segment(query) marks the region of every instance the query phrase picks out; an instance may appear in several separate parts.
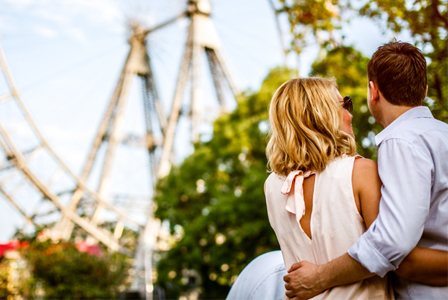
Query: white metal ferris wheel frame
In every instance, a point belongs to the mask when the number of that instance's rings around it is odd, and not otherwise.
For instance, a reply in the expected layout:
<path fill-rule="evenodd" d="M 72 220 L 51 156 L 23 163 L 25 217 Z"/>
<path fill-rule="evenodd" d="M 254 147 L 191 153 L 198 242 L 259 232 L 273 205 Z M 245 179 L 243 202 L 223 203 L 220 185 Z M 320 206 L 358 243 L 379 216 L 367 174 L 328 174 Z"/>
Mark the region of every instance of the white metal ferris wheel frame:
<path fill-rule="evenodd" d="M 0 104 L 9 101 L 14 101 L 21 111 L 27 123 L 32 130 L 38 143 L 34 149 L 30 152 L 16 146 L 11 138 L 7 128 L 0 120 L 0 145 L 4 152 L 11 172 L 20 173 L 27 182 L 31 183 L 43 199 L 49 200 L 63 216 L 51 232 L 54 239 L 69 239 L 75 224 L 84 230 L 90 237 L 91 242 L 99 241 L 112 250 L 132 255 L 120 239 L 125 224 L 130 224 L 142 229 L 135 254 L 135 274 L 146 273 L 145 278 L 135 278 L 133 288 L 145 287 L 147 298 L 152 298 L 151 257 L 160 222 L 150 214 L 144 228 L 106 201 L 111 168 L 116 148 L 121 142 L 118 137 L 123 120 L 123 113 L 132 77 L 139 76 L 144 78 L 146 90 L 145 114 L 146 124 L 146 144 L 150 158 L 154 186 L 158 178 L 168 175 L 171 165 L 170 161 L 185 88 L 189 80 L 191 84 L 190 113 L 192 125 L 192 140 L 197 141 L 199 137 L 199 127 L 201 120 L 201 105 L 198 98 L 200 86 L 201 55 L 206 54 L 220 107 L 224 106 L 224 96 L 223 89 L 227 85 L 234 96 L 240 93 L 233 80 L 222 56 L 218 36 L 210 18 L 210 4 L 208 0 L 189 0 L 186 11 L 172 19 L 148 30 L 136 26 L 129 41 L 131 48 L 111 100 L 101 123 L 82 173 L 80 177 L 75 176 L 50 147 L 37 128 L 21 99 L 13 80 L 2 49 L 0 47 L 0 63 L 10 92 L 0 97 Z M 166 120 L 159 100 L 146 45 L 146 35 L 184 17 L 191 19 L 170 115 Z M 46 181 L 29 167 L 30 161 L 38 151 L 44 152 L 59 166 L 50 181 Z M 98 191 L 94 192 L 85 186 L 90 174 L 99 149 L 104 143 L 108 144 Z M 63 204 L 53 186 L 55 178 L 64 175 L 72 181 L 71 200 L 67 206 Z M 31 223 L 34 217 L 27 215 L 18 203 L 15 193 L 5 188 L 4 181 L 0 181 L 0 193 Z M 95 203 L 94 215 L 81 217 L 77 212 L 79 201 L 83 198 L 88 198 Z M 101 216 L 104 210 L 108 210 L 117 218 L 113 231 L 100 228 Z M 158 123 L 162 137 L 158 141 L 154 138 L 153 123 Z"/>
<path fill-rule="evenodd" d="M 83 229 L 90 235 L 94 237 L 111 249 L 125 253 L 130 255 L 130 251 L 122 247 L 117 239 L 112 236 L 109 232 L 98 227 L 92 225 L 88 219 L 81 217 L 62 203 L 52 185 L 58 179 L 55 177 L 67 176 L 72 182 L 73 186 L 79 190 L 83 196 L 93 199 L 98 203 L 105 206 L 116 215 L 117 219 L 139 226 L 137 223 L 103 199 L 95 192 L 86 187 L 85 182 L 79 179 L 62 161 L 49 146 L 48 143 L 41 134 L 26 108 L 21 98 L 10 71 L 2 48 L 0 46 L 0 64 L 1 70 L 5 77 L 10 92 L 0 97 L 0 106 L 10 101 L 14 102 L 23 115 L 24 121 L 31 129 L 37 141 L 37 145 L 30 151 L 26 149 L 19 149 L 12 139 L 10 134 L 2 120 L 0 120 L 0 145 L 6 156 L 6 160 L 9 164 L 2 167 L 0 171 L 4 171 L 9 168 L 7 178 L 0 181 L 0 193 L 25 217 L 28 222 L 32 222 L 33 217 L 26 214 L 24 210 L 20 208 L 19 202 L 16 196 L 17 188 L 12 191 L 7 191 L 5 187 L 8 179 L 19 173 L 23 175 L 22 180 L 32 184 L 43 200 L 48 200 L 55 205 L 62 214 Z M 40 175 L 29 167 L 30 160 L 37 159 L 38 152 L 45 152 L 58 166 L 57 171 L 52 175 L 52 179 L 46 182 Z"/>

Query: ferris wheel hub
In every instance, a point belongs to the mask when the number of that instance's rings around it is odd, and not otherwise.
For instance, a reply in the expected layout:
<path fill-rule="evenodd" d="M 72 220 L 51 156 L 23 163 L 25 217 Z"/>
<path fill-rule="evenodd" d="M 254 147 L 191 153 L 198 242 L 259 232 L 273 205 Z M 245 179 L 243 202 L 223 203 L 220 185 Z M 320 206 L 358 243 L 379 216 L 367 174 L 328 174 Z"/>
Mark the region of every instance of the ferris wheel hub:
<path fill-rule="evenodd" d="M 210 0 L 189 0 L 188 3 L 188 10 L 189 14 L 193 14 L 197 13 L 206 15 L 210 15 L 211 9 L 211 5 L 209 1 Z"/>

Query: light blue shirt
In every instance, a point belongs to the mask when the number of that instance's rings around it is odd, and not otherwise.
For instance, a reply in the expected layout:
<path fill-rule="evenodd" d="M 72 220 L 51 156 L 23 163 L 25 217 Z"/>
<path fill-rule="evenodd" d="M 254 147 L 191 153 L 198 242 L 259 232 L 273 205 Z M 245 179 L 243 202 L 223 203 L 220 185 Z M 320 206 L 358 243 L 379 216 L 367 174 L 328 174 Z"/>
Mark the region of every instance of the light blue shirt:
<path fill-rule="evenodd" d="M 287 275 L 281 251 L 277 250 L 259 256 L 249 263 L 239 275 L 226 298 L 228 300 L 282 300 L 285 294 L 286 290 L 284 286 L 283 276 Z"/>
<path fill-rule="evenodd" d="M 368 230 L 350 249 L 348 254 L 372 272 L 384 277 L 388 271 L 395 270 L 414 247 L 418 246 L 441 250 L 448 251 L 448 124 L 435 120 L 427 107 L 420 106 L 412 109 L 403 114 L 376 136 L 376 141 L 378 148 L 378 171 L 383 184 L 379 215 Z M 404 299 L 448 299 L 448 287 L 433 287 L 407 280 L 394 274 L 394 289 L 398 297 Z"/>

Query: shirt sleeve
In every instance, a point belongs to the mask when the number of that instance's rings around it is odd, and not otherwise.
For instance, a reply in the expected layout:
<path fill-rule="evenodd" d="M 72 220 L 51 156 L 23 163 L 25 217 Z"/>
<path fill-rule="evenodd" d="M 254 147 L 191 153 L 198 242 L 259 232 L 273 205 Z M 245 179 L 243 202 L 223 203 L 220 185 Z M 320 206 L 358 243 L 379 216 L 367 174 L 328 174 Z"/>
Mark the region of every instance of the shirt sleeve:
<path fill-rule="evenodd" d="M 382 195 L 378 217 L 367 230 L 348 251 L 349 255 L 359 262 L 371 272 L 383 277 L 388 271 L 395 270 L 406 256 L 415 248 L 422 235 L 425 223 L 429 213 L 433 169 L 433 165 L 430 155 L 426 153 L 424 147 L 419 147 L 406 141 L 398 139 L 388 139 L 381 143 L 378 154 L 378 171 L 383 184 L 381 189 Z"/>

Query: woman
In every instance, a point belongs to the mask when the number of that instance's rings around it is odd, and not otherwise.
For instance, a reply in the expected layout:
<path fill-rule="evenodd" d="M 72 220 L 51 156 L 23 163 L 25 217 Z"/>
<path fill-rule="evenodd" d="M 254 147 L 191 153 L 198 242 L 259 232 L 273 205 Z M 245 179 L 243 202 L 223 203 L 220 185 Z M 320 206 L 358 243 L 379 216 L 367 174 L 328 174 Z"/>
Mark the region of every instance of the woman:
<path fill-rule="evenodd" d="M 271 138 L 268 145 L 267 154 L 272 172 L 265 184 L 265 190 L 269 220 L 277 236 L 287 270 L 293 263 L 305 260 L 318 265 L 328 262 L 344 254 L 371 224 L 378 214 L 381 182 L 378 175 L 376 163 L 356 155 L 356 148 L 351 125 L 352 117 L 348 111 L 351 102 L 350 98 L 342 99 L 333 80 L 318 78 L 298 78 L 286 82 L 278 89 L 273 97 L 270 108 Z M 330 298 L 335 299 L 379 299 L 394 298 L 386 277 L 374 276 L 350 285 L 332 288 L 317 296 L 316 299 Z"/>

